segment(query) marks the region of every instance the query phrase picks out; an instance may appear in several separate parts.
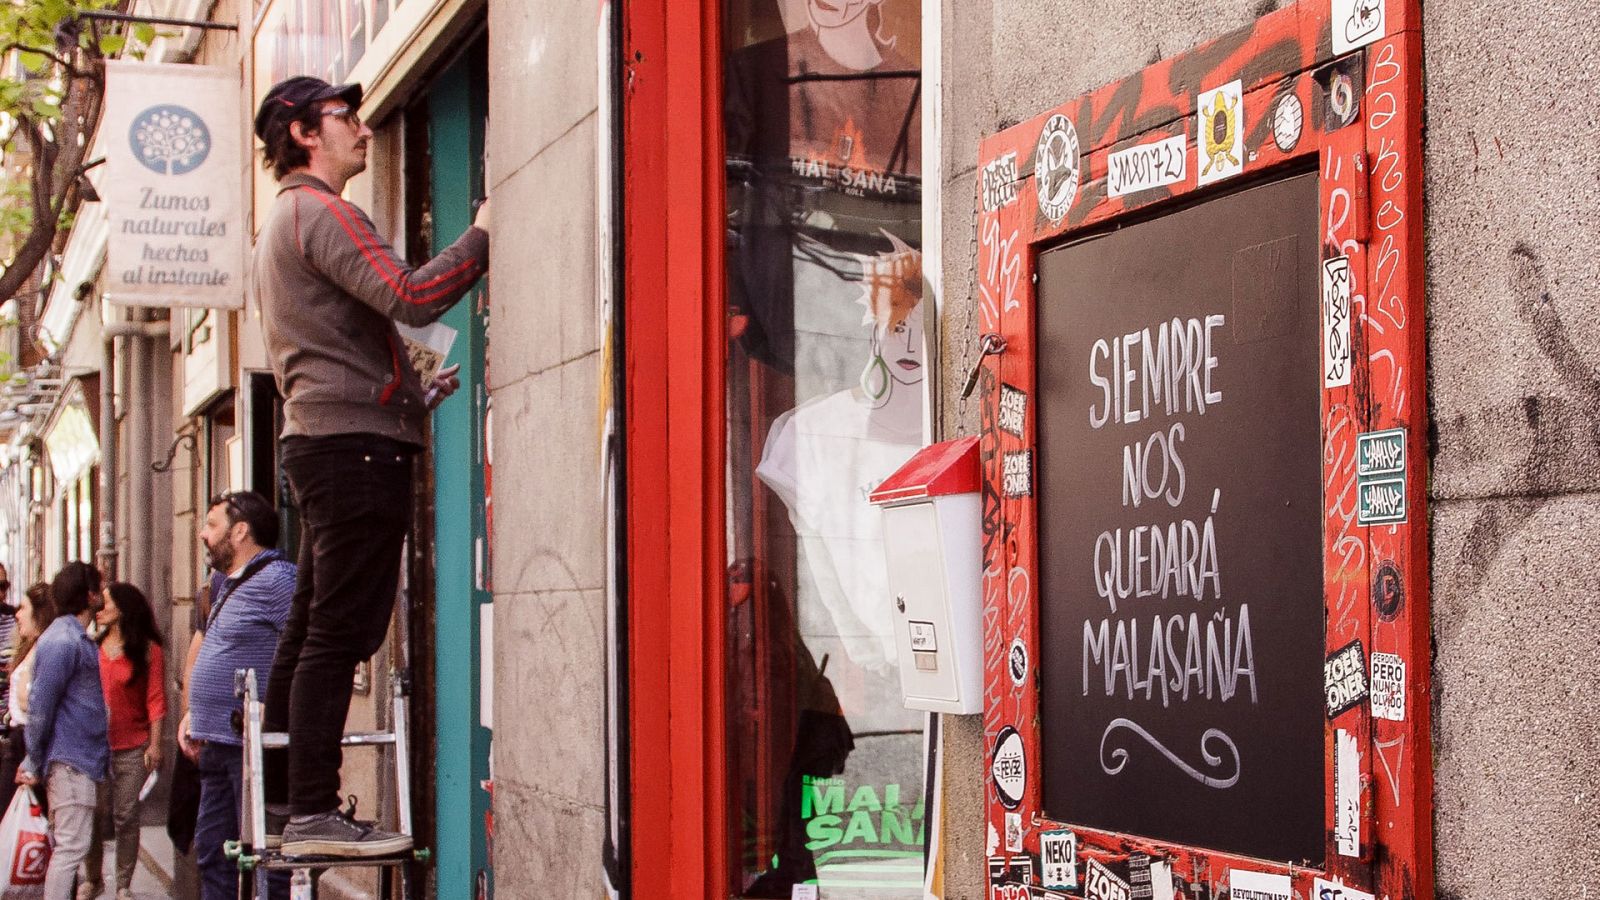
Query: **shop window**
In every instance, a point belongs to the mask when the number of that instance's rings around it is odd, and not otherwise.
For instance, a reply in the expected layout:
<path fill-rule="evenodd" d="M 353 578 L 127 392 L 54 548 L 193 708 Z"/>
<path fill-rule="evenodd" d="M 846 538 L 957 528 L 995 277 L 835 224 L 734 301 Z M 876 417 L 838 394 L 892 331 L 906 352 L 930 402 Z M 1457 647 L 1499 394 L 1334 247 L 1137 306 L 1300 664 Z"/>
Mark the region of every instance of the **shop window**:
<path fill-rule="evenodd" d="M 94 486 L 98 471 L 97 467 L 92 467 L 79 478 L 76 486 L 74 499 L 77 507 L 75 516 L 77 545 L 75 559 L 90 561 L 96 559 L 95 552 L 94 532 L 95 518 L 93 506 Z"/>
<path fill-rule="evenodd" d="M 866 502 L 869 491 L 923 444 L 927 361 L 921 263 L 919 4 L 894 0 L 726 0 L 723 8 L 726 166 L 727 465 L 729 792 L 734 891 L 748 897 L 790 897 L 793 884 L 817 883 L 822 896 L 920 896 L 924 839 L 924 715 L 902 707 L 878 513 Z"/>

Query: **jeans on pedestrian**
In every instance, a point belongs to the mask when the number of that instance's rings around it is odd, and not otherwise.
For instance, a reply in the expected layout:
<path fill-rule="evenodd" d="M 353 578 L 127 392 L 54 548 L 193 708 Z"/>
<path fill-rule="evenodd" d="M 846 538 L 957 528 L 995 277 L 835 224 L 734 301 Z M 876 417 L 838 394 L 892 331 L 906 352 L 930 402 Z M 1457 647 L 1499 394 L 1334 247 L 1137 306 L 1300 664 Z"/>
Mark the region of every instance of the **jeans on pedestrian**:
<path fill-rule="evenodd" d="M 111 752 L 110 778 L 98 785 L 96 819 L 85 861 L 85 882 L 97 886 L 103 885 L 103 839 L 108 831 L 114 834 L 116 853 L 116 887 L 130 889 L 137 864 L 140 838 L 139 793 L 148 775 L 144 765 L 145 744 L 133 749 Z"/>
<path fill-rule="evenodd" d="M 224 843 L 239 838 L 240 808 L 242 793 L 242 749 L 238 746 L 215 743 L 202 744 L 198 766 L 200 771 L 200 799 L 194 835 L 194 850 L 201 880 L 201 900 L 237 900 L 239 872 L 236 863 L 224 855 Z M 288 896 L 290 871 L 274 871 L 269 874 L 269 900 L 285 900 Z"/>
<path fill-rule="evenodd" d="M 265 794 L 269 803 L 287 803 L 292 814 L 309 815 L 337 809 L 340 799 L 341 744 L 357 665 L 380 649 L 389 628 L 398 581 L 402 550 L 412 517 L 412 445 L 373 435 L 286 438 L 281 459 L 302 520 L 297 583 L 290 614 L 273 663 L 264 712 L 265 731 L 288 731 L 289 748 L 267 753 Z"/>
<path fill-rule="evenodd" d="M 0 746 L 0 808 L 8 808 L 16 789 L 15 776 L 26 752 L 24 731 L 22 725 L 12 725 L 5 731 L 5 740 Z"/>
<path fill-rule="evenodd" d="M 95 781 L 86 774 L 63 762 L 51 762 L 48 767 L 46 787 L 50 805 L 49 819 L 52 844 L 52 852 L 46 875 L 44 891 L 45 900 L 73 900 L 77 870 L 86 857 L 94 824 L 97 791 Z"/>

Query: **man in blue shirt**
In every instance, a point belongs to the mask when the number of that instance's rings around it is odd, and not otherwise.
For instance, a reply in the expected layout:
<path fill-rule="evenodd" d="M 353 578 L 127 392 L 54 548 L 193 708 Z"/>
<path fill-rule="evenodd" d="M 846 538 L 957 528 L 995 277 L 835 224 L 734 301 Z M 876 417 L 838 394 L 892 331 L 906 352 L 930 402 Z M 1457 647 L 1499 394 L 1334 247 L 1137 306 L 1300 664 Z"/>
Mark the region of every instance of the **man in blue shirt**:
<path fill-rule="evenodd" d="M 70 562 L 52 579 L 51 594 L 59 614 L 35 644 L 33 679 L 29 699 L 29 722 L 26 728 L 27 755 L 16 779 L 23 784 L 46 784 L 53 848 L 45 882 L 45 900 L 71 900 L 76 872 L 88 852 L 96 805 L 96 783 L 107 778 L 109 761 L 107 714 L 100 681 L 98 648 L 85 629 L 101 601 L 102 582 L 98 570 L 85 562 Z"/>
<path fill-rule="evenodd" d="M 289 613 L 296 580 L 297 567 L 274 548 L 280 533 L 276 514 L 269 502 L 256 492 L 231 492 L 212 499 L 200 536 L 211 567 L 226 578 L 214 579 L 210 610 L 190 644 L 185 681 L 186 713 L 178 729 L 181 750 L 199 765 L 202 791 L 193 842 L 201 877 L 201 900 L 234 900 L 238 891 L 238 870 L 223 854 L 223 843 L 238 838 L 242 792 L 242 739 L 232 720 L 241 707 L 234 688 L 235 669 L 255 669 L 259 686 L 263 688 Z M 270 898 L 287 897 L 288 871 L 270 875 Z"/>

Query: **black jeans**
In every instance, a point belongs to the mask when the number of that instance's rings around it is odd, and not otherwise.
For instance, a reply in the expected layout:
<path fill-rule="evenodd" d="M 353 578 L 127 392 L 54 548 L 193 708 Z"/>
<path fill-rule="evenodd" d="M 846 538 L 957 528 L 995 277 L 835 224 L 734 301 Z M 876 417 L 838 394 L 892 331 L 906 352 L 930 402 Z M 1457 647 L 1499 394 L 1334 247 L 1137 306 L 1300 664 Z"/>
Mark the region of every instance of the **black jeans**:
<path fill-rule="evenodd" d="M 311 815 L 337 809 L 340 797 L 341 738 L 350 705 L 355 668 L 382 646 L 393 610 L 403 546 L 412 518 L 412 445 L 373 435 L 357 434 L 313 438 L 293 437 L 284 440 L 282 463 L 302 519 L 297 583 L 290 614 L 273 663 L 264 712 L 265 731 L 288 731 L 290 748 L 265 755 L 266 799 L 271 803 L 287 802 L 293 814 Z"/>

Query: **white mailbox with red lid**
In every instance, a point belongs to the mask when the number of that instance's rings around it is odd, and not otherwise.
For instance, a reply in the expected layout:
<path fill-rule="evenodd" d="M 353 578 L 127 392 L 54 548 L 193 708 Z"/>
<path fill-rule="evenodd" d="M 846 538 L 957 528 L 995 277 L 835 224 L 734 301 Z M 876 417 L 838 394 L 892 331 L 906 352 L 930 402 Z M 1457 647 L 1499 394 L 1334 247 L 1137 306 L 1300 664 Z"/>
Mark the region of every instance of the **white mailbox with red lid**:
<path fill-rule="evenodd" d="M 874 490 L 869 499 L 883 510 L 884 545 L 904 703 L 907 708 L 946 713 L 968 714 L 981 712 L 983 667 L 980 588 L 982 564 L 981 515 L 981 477 L 977 437 L 967 437 L 926 446 Z"/>

